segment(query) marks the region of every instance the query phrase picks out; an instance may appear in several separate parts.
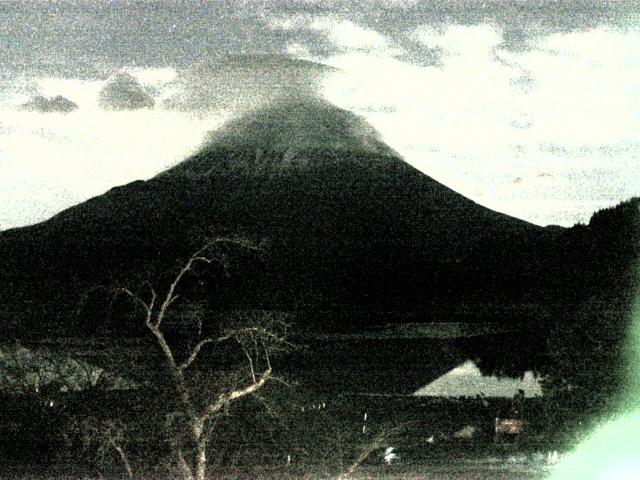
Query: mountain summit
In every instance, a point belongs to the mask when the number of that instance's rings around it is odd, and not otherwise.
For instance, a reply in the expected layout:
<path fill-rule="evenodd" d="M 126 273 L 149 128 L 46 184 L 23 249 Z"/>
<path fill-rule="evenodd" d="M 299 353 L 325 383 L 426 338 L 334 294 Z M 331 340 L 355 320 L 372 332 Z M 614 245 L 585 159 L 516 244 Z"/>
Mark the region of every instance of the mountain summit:
<path fill-rule="evenodd" d="M 335 106 L 319 98 L 299 96 L 280 100 L 232 119 L 219 129 L 209 134 L 207 145 L 197 154 L 165 173 L 189 173 L 200 175 L 214 172 L 239 170 L 258 172 L 281 170 L 307 164 L 321 152 L 323 157 L 334 157 L 347 152 L 351 155 L 355 154 L 374 155 L 382 159 L 390 157 L 399 160 L 399 155 L 383 142 L 379 134 L 364 118 Z"/>

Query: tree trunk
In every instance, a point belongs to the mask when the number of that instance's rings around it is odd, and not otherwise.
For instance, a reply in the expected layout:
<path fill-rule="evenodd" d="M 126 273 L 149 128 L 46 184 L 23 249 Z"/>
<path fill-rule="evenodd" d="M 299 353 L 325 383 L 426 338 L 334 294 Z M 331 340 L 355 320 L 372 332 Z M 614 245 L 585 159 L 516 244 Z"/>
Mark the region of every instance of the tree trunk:
<path fill-rule="evenodd" d="M 195 480 L 205 480 L 206 467 L 207 463 L 206 450 L 206 439 L 203 434 L 198 440 L 197 444 L 196 461 L 196 469 Z"/>

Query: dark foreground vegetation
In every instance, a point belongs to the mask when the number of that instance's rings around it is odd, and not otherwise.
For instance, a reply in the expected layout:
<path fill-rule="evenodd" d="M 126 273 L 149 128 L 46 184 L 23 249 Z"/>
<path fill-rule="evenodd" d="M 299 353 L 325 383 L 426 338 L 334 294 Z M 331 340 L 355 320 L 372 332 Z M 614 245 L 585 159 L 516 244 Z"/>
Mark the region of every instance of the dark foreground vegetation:
<path fill-rule="evenodd" d="M 130 342 L 138 337 L 139 356 L 135 359 L 114 348 L 95 360 L 103 368 L 134 379 L 126 388 L 98 382 L 79 390 L 50 381 L 31 390 L 3 381 L 1 436 L 2 472 L 5 478 L 53 477 L 214 479 L 218 478 L 419 478 L 428 471 L 443 478 L 539 478 L 548 470 L 547 453 L 570 448 L 591 428 L 591 422 L 614 405 L 619 391 L 623 361 L 622 349 L 633 295 L 633 276 L 629 267 L 637 256 L 630 243 L 637 238 L 637 202 L 629 202 L 610 212 L 596 215 L 588 227 L 577 227 L 570 238 L 587 234 L 601 251 L 607 245 L 610 251 L 598 257 L 574 258 L 590 265 L 603 287 L 596 290 L 593 279 L 576 278 L 577 292 L 562 291 L 565 301 L 549 304 L 549 318 L 534 329 L 514 324 L 504 333 L 433 342 L 430 348 L 418 348 L 417 339 L 385 340 L 379 352 L 362 340 L 304 345 L 305 334 L 290 334 L 292 313 L 274 310 L 216 310 L 215 298 L 206 286 L 230 275 L 229 259 L 247 251 L 260 252 L 263 247 L 241 238 L 214 238 L 158 277 L 140 277 L 92 292 L 107 299 L 112 317 L 127 318 L 139 335 L 122 337 Z M 352 383 L 353 392 L 393 375 L 406 385 L 405 373 L 428 365 L 410 363 L 421 357 L 432 359 L 424 375 L 443 373 L 461 358 L 474 358 L 486 373 L 516 375 L 531 367 L 544 377 L 545 398 L 525 401 L 523 434 L 495 437 L 495 420 L 510 415 L 508 399 L 429 399 L 406 396 L 345 395 L 345 379 L 359 374 L 365 381 Z M 628 237 L 612 239 L 601 222 L 624 225 Z M 333 329 L 343 334 L 377 332 L 354 325 Z M 13 375 L 33 376 L 24 362 L 15 361 Z M 473 323 L 482 323 L 486 316 L 476 312 Z M 340 370 L 351 361 L 355 371 Z M 304 325 L 298 320 L 293 327 L 304 331 Z"/>
<path fill-rule="evenodd" d="M 505 399 L 458 399 L 348 395 L 325 397 L 298 389 L 275 387 L 259 399 L 253 398 L 228 410 L 219 419 L 210 441 L 208 479 L 234 474 L 241 478 L 252 478 L 259 471 L 267 478 L 334 478 L 343 475 L 398 473 L 412 471 L 416 473 L 437 467 L 445 470 L 465 463 L 472 469 L 493 459 L 496 465 L 536 463 L 538 467 L 545 466 L 547 452 L 560 447 L 546 416 L 543 399 L 530 399 L 525 404 L 526 431 L 520 438 L 494 438 L 494 418 L 509 411 L 510 401 Z M 49 398 L 30 396 L 2 398 L 3 412 L 13 420 L 2 425 L 3 478 L 24 477 L 31 474 L 46 478 L 62 476 L 101 478 L 128 478 L 129 472 L 136 478 L 182 478 L 172 451 L 172 441 L 167 430 L 167 417 L 175 407 L 166 395 L 156 390 L 66 393 Z M 383 455 L 389 446 L 398 457 L 388 465 Z"/>

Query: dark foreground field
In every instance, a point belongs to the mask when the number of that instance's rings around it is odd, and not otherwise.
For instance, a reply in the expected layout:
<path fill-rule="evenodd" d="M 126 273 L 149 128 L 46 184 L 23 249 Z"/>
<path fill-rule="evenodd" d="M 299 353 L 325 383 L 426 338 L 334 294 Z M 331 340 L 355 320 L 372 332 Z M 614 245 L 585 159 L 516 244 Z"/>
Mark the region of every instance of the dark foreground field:
<path fill-rule="evenodd" d="M 209 478 L 234 479 L 331 479 L 351 470 L 350 479 L 544 479 L 550 471 L 548 453 L 562 448 L 552 437 L 547 425 L 544 400 L 536 399 L 527 400 L 525 414 L 529 431 L 519 439 L 501 438 L 496 443 L 493 432 L 494 419 L 509 409 L 509 401 L 504 399 L 439 399 L 350 395 L 331 396 L 285 391 L 285 395 L 275 393 L 267 406 L 252 400 L 222 417 L 210 444 Z M 171 455 L 167 437 L 163 434 L 162 411 L 170 405 L 152 391 L 121 391 L 96 394 L 59 394 L 53 405 L 30 398 L 3 398 L 0 464 L 0 478 L 42 479 L 47 478 L 126 478 L 126 473 L 115 451 L 95 441 L 89 443 L 80 425 L 87 419 L 104 422 L 115 419 L 122 425 L 120 442 L 127 453 L 137 478 L 172 478 Z M 385 464 L 384 451 L 391 446 L 399 457 L 390 465 Z"/>
<path fill-rule="evenodd" d="M 472 456 L 465 458 L 453 458 L 447 462 L 435 462 L 431 464 L 410 465 L 406 464 L 386 465 L 367 465 L 360 468 L 346 478 L 357 480 L 383 479 L 394 480 L 408 479 L 423 480 L 488 480 L 545 479 L 554 469 L 543 460 L 544 455 L 540 453 L 531 455 L 491 456 L 476 458 Z M 239 480 L 302 479 L 306 480 L 335 479 L 342 478 L 338 475 L 328 475 L 313 468 L 305 469 L 268 466 L 257 466 L 250 469 L 234 469 L 224 472 L 219 470 L 210 472 L 210 478 L 225 480 Z M 28 471 L 6 465 L 3 469 L 0 479 L 29 479 L 33 480 L 48 479 L 84 479 L 88 480 L 108 478 L 125 478 L 125 474 L 110 474 L 72 473 L 61 471 Z M 169 478 L 151 473 L 146 478 Z"/>

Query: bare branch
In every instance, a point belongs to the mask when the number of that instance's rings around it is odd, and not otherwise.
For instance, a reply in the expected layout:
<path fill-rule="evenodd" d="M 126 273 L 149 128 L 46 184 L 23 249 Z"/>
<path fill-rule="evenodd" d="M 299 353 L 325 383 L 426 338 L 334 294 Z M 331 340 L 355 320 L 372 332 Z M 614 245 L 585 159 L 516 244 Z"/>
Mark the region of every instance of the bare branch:
<path fill-rule="evenodd" d="M 117 289 L 117 292 L 121 292 L 126 294 L 136 303 L 143 308 L 143 310 L 148 314 L 146 315 L 150 315 L 151 311 L 150 307 L 137 295 L 132 292 L 132 291 L 125 287 Z"/>
<path fill-rule="evenodd" d="M 252 379 L 255 384 L 256 381 L 256 377 L 253 360 L 247 348 L 243 345 L 242 344 L 242 349 L 249 363 Z"/>
<path fill-rule="evenodd" d="M 254 394 L 254 398 L 263 406 L 269 416 L 274 417 L 274 418 L 279 416 L 275 410 L 273 409 L 271 405 L 265 398 L 258 394 Z"/>
<path fill-rule="evenodd" d="M 269 380 L 272 382 L 274 382 L 278 383 L 287 387 L 290 387 L 298 384 L 295 382 L 293 383 L 286 380 L 280 377 L 272 375 Z"/>
<path fill-rule="evenodd" d="M 153 287 L 150 287 L 151 292 L 152 296 L 151 301 L 149 305 L 149 320 L 151 317 L 152 312 L 153 314 L 153 308 L 154 310 L 155 303 L 157 296 L 155 291 Z"/>
<path fill-rule="evenodd" d="M 264 343 L 264 342 L 261 341 L 262 346 L 263 346 L 266 362 L 269 370 L 271 370 L 272 367 L 271 366 L 270 358 L 268 349 Z"/>
<path fill-rule="evenodd" d="M 169 307 L 179 296 L 174 293 L 185 274 L 190 271 L 195 263 L 200 262 L 208 264 L 215 262 L 219 263 L 224 266 L 215 255 L 209 256 L 205 255 L 206 251 L 216 244 L 221 243 L 232 243 L 253 250 L 258 250 L 252 243 L 238 239 L 221 237 L 209 241 L 192 255 L 178 273 L 169 287 L 168 291 L 157 315 L 155 324 L 156 328 L 159 328 L 166 312 Z"/>
<path fill-rule="evenodd" d="M 178 464 L 185 478 L 201 480 L 205 478 L 207 439 L 219 413 L 235 400 L 254 394 L 272 378 L 272 368 L 269 354 L 292 346 L 286 339 L 288 325 L 280 321 L 278 315 L 259 315 L 253 326 L 225 330 L 220 337 L 209 336 L 202 338 L 202 313 L 196 309 L 186 318 L 197 327 L 196 343 L 187 353 L 186 359 L 178 364 L 171 345 L 167 341 L 161 325 L 169 309 L 180 297 L 177 292 L 184 277 L 190 272 L 199 280 L 195 267 L 197 263 L 211 264 L 215 262 L 227 269 L 226 253 L 210 250 L 213 245 L 226 243 L 256 251 L 260 250 L 254 243 L 248 240 L 233 238 L 217 238 L 209 241 L 186 260 L 178 270 L 164 294 L 159 297 L 151 287 L 151 299 L 148 303 L 127 288 L 118 289 L 133 299 L 146 313 L 145 324 L 149 331 L 155 336 L 181 402 L 182 421 L 190 438 L 178 438 L 173 445 L 177 455 Z M 207 344 L 224 342 L 234 340 L 243 351 L 249 363 L 251 383 L 224 392 L 217 396 L 201 399 L 194 389 L 199 382 L 185 372 L 199 357 Z M 183 447 L 193 451 L 189 457 L 183 456 Z M 200 404 L 203 400 L 210 403 Z"/>
<path fill-rule="evenodd" d="M 208 405 L 205 410 L 203 416 L 204 418 L 208 418 L 222 410 L 226 404 L 232 401 L 251 394 L 262 388 L 271 377 L 272 370 L 269 368 L 260 374 L 260 377 L 254 382 L 244 388 L 237 390 L 235 390 L 227 394 L 220 395 L 216 401 Z"/>
<path fill-rule="evenodd" d="M 170 369 L 174 374 L 179 371 L 171 348 L 167 342 L 162 331 L 153 324 L 149 323 L 147 326 L 156 338 L 164 356 L 167 363 Z"/>
<path fill-rule="evenodd" d="M 189 356 L 185 361 L 180 364 L 178 368 L 182 371 L 189 367 L 196 359 L 199 354 L 201 350 L 206 344 L 214 342 L 218 342 L 222 341 L 226 339 L 226 337 L 214 338 L 208 337 L 198 342 L 192 350 Z"/>
<path fill-rule="evenodd" d="M 371 440 L 372 441 L 362 450 L 360 454 L 353 462 L 346 471 L 337 476 L 338 480 L 345 480 L 351 477 L 351 476 L 370 455 L 377 450 L 382 447 L 383 443 L 390 437 L 390 432 L 383 431 Z"/>
<path fill-rule="evenodd" d="M 167 308 L 173 303 L 181 296 L 179 295 L 174 295 L 167 303 L 166 309 Z"/>
<path fill-rule="evenodd" d="M 184 276 L 192 267 L 195 262 L 202 261 L 208 264 L 213 260 L 202 256 L 202 254 L 211 245 L 207 244 L 192 255 L 178 273 L 171 284 L 163 302 L 158 313 L 155 324 L 156 328 L 160 327 L 166 311 L 171 304 L 179 297 L 175 295 L 175 291 L 178 285 Z"/>
<path fill-rule="evenodd" d="M 109 290 L 103 285 L 96 285 L 82 293 L 79 300 L 76 305 L 75 314 L 77 316 L 79 316 L 89 300 L 92 294 L 101 290 Z"/>
<path fill-rule="evenodd" d="M 122 463 L 127 472 L 127 475 L 130 480 L 133 479 L 133 471 L 127 456 L 123 448 L 114 441 L 109 442 L 118 453 Z"/>
<path fill-rule="evenodd" d="M 263 386 L 271 377 L 272 370 L 273 369 L 269 368 L 263 372 L 257 382 L 255 382 L 248 386 L 243 389 L 234 391 L 229 394 L 228 399 L 230 401 L 237 399 L 255 392 Z"/>
<path fill-rule="evenodd" d="M 284 335 L 278 335 L 274 333 L 267 328 L 255 327 L 248 327 L 242 330 L 249 332 L 253 332 L 258 334 L 258 336 L 276 341 L 277 343 L 281 343 L 294 348 L 294 345 L 287 341 L 285 339 Z"/>

